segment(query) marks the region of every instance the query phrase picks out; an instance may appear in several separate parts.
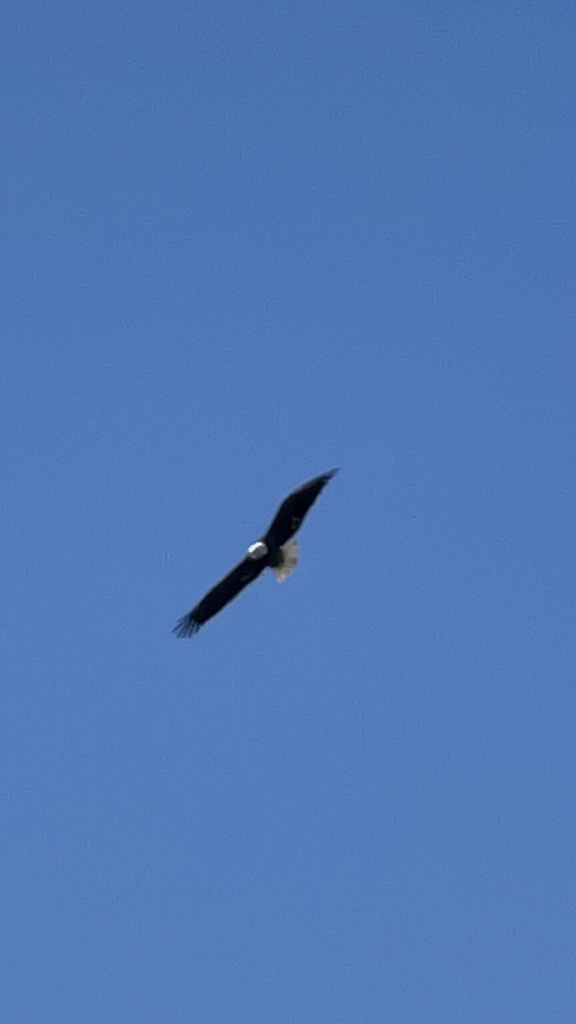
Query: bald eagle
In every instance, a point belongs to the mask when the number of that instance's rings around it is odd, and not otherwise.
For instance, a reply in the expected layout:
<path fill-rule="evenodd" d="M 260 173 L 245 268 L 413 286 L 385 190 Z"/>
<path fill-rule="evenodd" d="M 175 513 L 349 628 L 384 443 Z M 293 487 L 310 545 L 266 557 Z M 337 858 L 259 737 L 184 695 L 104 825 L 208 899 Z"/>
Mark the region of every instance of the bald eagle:
<path fill-rule="evenodd" d="M 203 624 L 215 615 L 261 574 L 266 567 L 270 567 L 278 581 L 285 580 L 296 565 L 299 551 L 298 544 L 293 538 L 300 527 L 310 508 L 337 470 L 332 470 L 309 481 L 290 494 L 282 503 L 263 537 L 250 546 L 243 560 L 226 576 L 211 589 L 190 612 L 179 620 L 173 631 L 178 638 L 193 636 Z"/>

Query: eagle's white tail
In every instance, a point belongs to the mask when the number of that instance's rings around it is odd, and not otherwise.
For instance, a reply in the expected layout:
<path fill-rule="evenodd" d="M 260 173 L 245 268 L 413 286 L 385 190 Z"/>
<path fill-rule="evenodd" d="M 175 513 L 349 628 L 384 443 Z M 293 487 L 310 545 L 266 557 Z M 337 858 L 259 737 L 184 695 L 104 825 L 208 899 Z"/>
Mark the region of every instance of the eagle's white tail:
<path fill-rule="evenodd" d="M 282 546 L 281 550 L 283 555 L 283 561 L 281 565 L 272 568 L 272 570 L 278 583 L 284 581 L 291 573 L 297 564 L 299 555 L 299 546 L 297 540 L 291 540 Z"/>

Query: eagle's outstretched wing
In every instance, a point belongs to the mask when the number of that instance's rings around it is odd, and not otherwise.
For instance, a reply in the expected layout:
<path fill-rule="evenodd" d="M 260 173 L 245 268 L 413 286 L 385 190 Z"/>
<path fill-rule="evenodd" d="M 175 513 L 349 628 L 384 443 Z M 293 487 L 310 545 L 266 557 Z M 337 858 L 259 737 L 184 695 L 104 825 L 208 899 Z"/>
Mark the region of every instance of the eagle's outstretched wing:
<path fill-rule="evenodd" d="M 218 613 L 222 608 L 236 597 L 243 589 L 260 575 L 266 565 L 266 559 L 256 560 L 246 557 L 212 588 L 190 612 L 179 620 L 173 631 L 178 638 L 192 637 L 205 622 Z"/>
<path fill-rule="evenodd" d="M 290 494 L 282 503 L 271 523 L 263 539 L 268 546 L 274 545 L 281 546 L 297 532 L 310 508 L 326 485 L 336 473 L 336 469 L 319 476 L 309 481 Z"/>

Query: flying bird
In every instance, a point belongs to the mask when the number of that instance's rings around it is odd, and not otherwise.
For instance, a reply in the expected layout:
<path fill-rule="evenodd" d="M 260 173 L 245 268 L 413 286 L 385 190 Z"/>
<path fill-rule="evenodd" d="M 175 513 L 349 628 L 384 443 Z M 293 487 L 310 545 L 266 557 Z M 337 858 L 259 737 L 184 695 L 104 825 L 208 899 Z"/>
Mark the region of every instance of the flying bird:
<path fill-rule="evenodd" d="M 266 567 L 270 567 L 278 581 L 284 581 L 293 570 L 298 560 L 299 548 L 297 541 L 293 539 L 312 505 L 338 470 L 332 470 L 309 481 L 293 492 L 283 501 L 263 537 L 251 544 L 243 560 L 210 590 L 190 612 L 179 620 L 173 631 L 178 638 L 192 637 L 201 627 L 261 574 Z"/>

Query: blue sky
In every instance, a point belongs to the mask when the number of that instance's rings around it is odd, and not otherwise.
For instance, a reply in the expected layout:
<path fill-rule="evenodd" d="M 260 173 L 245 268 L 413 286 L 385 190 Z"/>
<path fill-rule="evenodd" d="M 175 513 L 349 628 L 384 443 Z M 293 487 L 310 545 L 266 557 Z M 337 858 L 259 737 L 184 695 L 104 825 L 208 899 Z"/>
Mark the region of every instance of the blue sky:
<path fill-rule="evenodd" d="M 4 7 L 0 40 L 2 95 L 2 531 L 3 618 L 2 755 L 2 1019 L 17 1024 L 541 1024 L 574 1020 L 575 906 L 575 331 L 575 13 L 568 3 L 338 3 L 45 3 L 20 1 Z M 301 530 L 301 564 L 282 587 L 268 573 L 189 642 L 173 639 L 173 623 L 243 554 L 291 488 L 335 466 L 341 467 Z"/>

